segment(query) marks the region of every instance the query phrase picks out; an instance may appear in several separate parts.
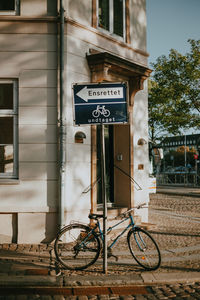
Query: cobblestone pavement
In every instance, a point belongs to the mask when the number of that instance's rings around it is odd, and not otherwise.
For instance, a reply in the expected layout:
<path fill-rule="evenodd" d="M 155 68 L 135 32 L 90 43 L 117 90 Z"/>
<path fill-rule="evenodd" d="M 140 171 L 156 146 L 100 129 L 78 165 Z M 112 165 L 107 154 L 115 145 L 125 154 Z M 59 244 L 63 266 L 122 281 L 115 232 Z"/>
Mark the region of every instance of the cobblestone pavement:
<path fill-rule="evenodd" d="M 19 294 L 11 295 L 3 295 L 0 288 L 0 300 L 10 299 L 13 300 L 47 299 L 57 300 L 61 299 L 78 300 L 99 300 L 116 299 L 127 300 L 136 299 L 140 300 L 145 299 L 200 299 L 200 256 L 199 252 L 200 248 L 200 197 L 192 197 L 180 195 L 152 194 L 149 209 L 149 222 L 157 225 L 156 227 L 149 230 L 157 242 L 161 251 L 162 257 L 162 264 L 160 268 L 154 272 L 149 272 L 158 276 L 168 273 L 177 273 L 199 272 L 199 278 L 198 282 L 190 282 L 167 284 L 146 284 L 146 293 L 140 292 L 131 294 L 120 292 L 120 295 L 112 293 L 106 294 L 101 293 L 88 295 L 87 290 L 80 295 L 57 295 L 53 294 L 49 295 L 38 294 L 26 295 Z M 19 254 L 19 261 L 6 264 L 3 258 L 0 259 L 0 278 L 6 274 L 12 274 L 19 275 L 24 274 L 24 263 L 31 269 L 33 267 L 45 268 L 52 263 L 49 254 L 52 248 L 52 245 L 21 245 L 12 244 L 8 245 L 0 245 L 0 250 L 12 253 L 14 251 Z M 146 274 L 137 265 L 133 263 L 133 259 L 130 256 L 130 261 L 126 250 L 124 240 L 116 249 L 121 263 L 110 260 L 108 267 L 108 275 L 129 275 Z M 72 278 L 78 276 L 89 276 L 96 277 L 100 276 L 103 280 L 102 267 L 101 261 L 85 271 L 73 272 L 62 269 L 62 274 L 63 278 Z M 27 259 L 30 261 L 28 266 Z M 9 256 L 7 260 L 9 263 Z"/>
<path fill-rule="evenodd" d="M 152 194 L 149 209 L 149 223 L 155 224 L 156 227 L 148 230 L 158 244 L 161 251 L 162 259 L 161 267 L 155 273 L 172 272 L 200 272 L 200 197 L 193 197 L 178 195 L 156 194 Z M 126 236 L 120 240 L 120 247 L 113 248 L 113 254 L 119 256 L 119 262 L 117 263 L 111 257 L 107 262 L 113 267 L 108 269 L 109 273 L 121 274 L 126 273 L 126 274 L 134 272 L 135 273 L 141 272 L 141 268 L 134 262 L 130 254 L 126 240 Z M 84 274 L 89 274 L 93 271 L 95 277 L 94 271 L 101 272 L 101 268 L 96 264 L 84 272 Z M 69 274 L 65 269 L 65 274 Z M 83 274 L 82 270 L 79 274 Z M 70 272 L 71 276 L 74 272 Z"/>
<path fill-rule="evenodd" d="M 162 270 L 169 271 L 177 270 L 184 271 L 196 271 L 200 272 L 200 201 L 200 197 L 190 197 L 174 195 L 162 195 L 156 194 L 151 197 L 149 216 L 149 222 L 157 224 L 157 230 L 152 231 L 153 236 L 158 243 L 162 253 Z"/>
<path fill-rule="evenodd" d="M 120 295 L 112 293 L 98 294 L 99 295 L 93 294 L 87 295 L 87 288 L 84 293 L 79 293 L 79 295 L 39 295 L 36 291 L 34 294 L 26 295 L 22 294 L 14 295 L 0 295 L 0 300 L 34 300 L 38 299 L 45 300 L 94 300 L 139 300 L 174 299 L 190 299 L 188 300 L 196 299 L 200 299 L 200 283 L 191 283 L 189 284 L 183 284 L 163 285 L 147 286 L 142 288 L 143 292 L 139 287 L 138 292 L 137 290 L 132 294 L 127 294 L 126 288 Z"/>

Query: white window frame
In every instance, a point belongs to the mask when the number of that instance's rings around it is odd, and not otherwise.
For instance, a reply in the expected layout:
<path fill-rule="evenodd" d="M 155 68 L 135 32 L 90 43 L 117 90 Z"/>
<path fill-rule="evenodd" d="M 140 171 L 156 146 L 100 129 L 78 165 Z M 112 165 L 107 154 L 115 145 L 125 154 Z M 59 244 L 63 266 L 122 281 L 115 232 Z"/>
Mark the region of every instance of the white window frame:
<path fill-rule="evenodd" d="M 8 109 L 0 109 L 0 117 L 13 117 L 13 172 L 11 173 L 0 173 L 0 182 L 2 178 L 3 179 L 18 179 L 18 165 L 19 161 L 18 156 L 18 81 L 15 79 L 0 79 L 0 84 L 4 84 L 9 83 L 13 84 L 13 108 L 12 110 Z"/>
<path fill-rule="evenodd" d="M 15 0 L 15 9 L 13 10 L 8 10 L 6 11 L 0 10 L 0 16 L 3 15 L 19 15 L 20 9 L 20 0 Z"/>
<path fill-rule="evenodd" d="M 106 0 L 109 1 L 109 8 L 110 6 L 109 13 L 109 30 L 107 30 L 98 26 L 99 22 L 99 0 L 97 0 L 97 6 L 96 4 L 97 9 L 97 13 L 96 11 L 97 17 L 97 25 L 99 30 L 107 34 L 109 33 L 110 34 L 116 38 L 121 40 L 125 41 L 126 37 L 126 6 L 125 1 L 127 0 L 123 0 L 123 33 L 123 37 L 114 33 L 114 0 Z"/>

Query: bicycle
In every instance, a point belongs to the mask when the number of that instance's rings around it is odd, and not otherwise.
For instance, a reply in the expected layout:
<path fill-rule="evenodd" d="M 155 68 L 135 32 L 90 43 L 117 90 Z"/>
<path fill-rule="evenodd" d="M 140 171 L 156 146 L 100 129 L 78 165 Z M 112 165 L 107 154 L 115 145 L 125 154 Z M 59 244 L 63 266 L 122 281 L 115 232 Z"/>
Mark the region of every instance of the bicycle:
<path fill-rule="evenodd" d="M 106 106 L 104 105 L 102 106 L 98 105 L 97 106 L 96 111 L 95 109 L 92 113 L 93 117 L 97 118 L 98 117 L 101 115 L 103 115 L 105 117 L 109 117 L 110 115 L 110 111 L 104 107 Z"/>
<path fill-rule="evenodd" d="M 102 232 L 99 219 L 103 218 L 103 214 L 96 214 L 94 213 L 89 215 L 90 220 L 94 220 L 95 224 L 91 226 L 78 223 L 73 223 L 63 228 L 58 234 L 55 241 L 54 246 L 55 255 L 58 262 L 65 268 L 72 270 L 82 270 L 94 264 L 102 252 L 103 232 Z M 130 209 L 116 217 L 115 219 L 120 217 L 121 219 L 118 223 L 112 226 L 107 229 L 107 234 L 112 231 L 112 229 L 118 226 L 128 220 L 130 221 L 126 228 L 121 231 L 108 247 L 108 258 L 112 256 L 117 257 L 112 254 L 112 248 L 124 233 L 128 231 L 127 237 L 127 241 L 130 252 L 137 263 L 146 270 L 154 270 L 158 269 L 161 263 L 161 256 L 159 248 L 153 237 L 145 230 L 136 225 L 135 226 L 133 215 L 132 217 L 132 212 L 135 208 L 138 209 L 142 208 L 146 204 L 142 204 Z"/>

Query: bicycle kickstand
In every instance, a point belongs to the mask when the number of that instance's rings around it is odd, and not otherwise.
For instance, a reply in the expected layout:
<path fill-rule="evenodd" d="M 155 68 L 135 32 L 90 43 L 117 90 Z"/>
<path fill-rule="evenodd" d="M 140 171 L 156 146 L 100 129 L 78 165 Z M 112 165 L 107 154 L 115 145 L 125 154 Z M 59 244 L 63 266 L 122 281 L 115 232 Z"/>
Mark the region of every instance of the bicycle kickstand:
<path fill-rule="evenodd" d="M 112 253 L 112 249 L 110 248 L 107 249 L 108 253 L 107 251 L 108 258 L 113 257 L 114 257 L 116 262 L 118 261 L 118 256 L 117 256 Z"/>

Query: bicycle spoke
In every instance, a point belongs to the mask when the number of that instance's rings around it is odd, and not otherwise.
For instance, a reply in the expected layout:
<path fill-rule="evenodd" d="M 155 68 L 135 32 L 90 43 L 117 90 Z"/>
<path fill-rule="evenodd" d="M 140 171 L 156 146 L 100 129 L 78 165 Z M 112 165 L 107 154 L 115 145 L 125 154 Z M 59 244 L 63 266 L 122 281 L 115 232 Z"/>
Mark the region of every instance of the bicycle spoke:
<path fill-rule="evenodd" d="M 135 229 L 137 230 L 131 230 L 128 235 L 128 242 L 130 251 L 136 261 L 143 267 L 148 270 L 154 270 L 158 268 L 160 266 L 161 258 L 159 249 L 156 243 L 149 233 L 140 228 Z"/>
<path fill-rule="evenodd" d="M 77 224 L 73 224 L 73 225 L 64 230 L 56 240 L 55 245 L 55 250 L 56 256 L 63 266 L 69 269 L 83 269 L 94 263 L 97 259 L 99 255 L 100 251 L 100 243 L 98 237 L 93 234 L 95 233 L 90 232 L 90 228 L 86 226 Z"/>

